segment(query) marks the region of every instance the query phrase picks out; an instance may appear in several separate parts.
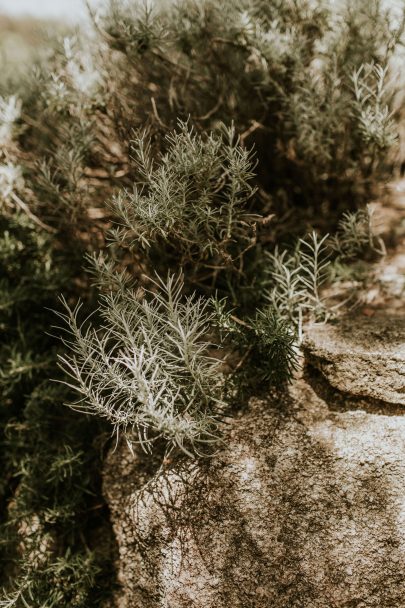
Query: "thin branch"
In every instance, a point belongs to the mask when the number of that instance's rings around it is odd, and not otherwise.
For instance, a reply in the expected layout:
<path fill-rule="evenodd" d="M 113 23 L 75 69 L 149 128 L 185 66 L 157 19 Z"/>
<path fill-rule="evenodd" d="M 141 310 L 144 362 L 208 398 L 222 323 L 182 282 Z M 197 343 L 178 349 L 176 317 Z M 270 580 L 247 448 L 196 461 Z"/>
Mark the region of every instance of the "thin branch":
<path fill-rule="evenodd" d="M 57 231 L 56 229 L 48 225 L 43 222 L 29 209 L 28 205 L 21 200 L 14 192 L 11 192 L 11 197 L 16 204 L 17 204 L 19 208 L 23 210 L 30 219 L 39 226 L 45 230 L 50 233 L 56 233 Z"/>

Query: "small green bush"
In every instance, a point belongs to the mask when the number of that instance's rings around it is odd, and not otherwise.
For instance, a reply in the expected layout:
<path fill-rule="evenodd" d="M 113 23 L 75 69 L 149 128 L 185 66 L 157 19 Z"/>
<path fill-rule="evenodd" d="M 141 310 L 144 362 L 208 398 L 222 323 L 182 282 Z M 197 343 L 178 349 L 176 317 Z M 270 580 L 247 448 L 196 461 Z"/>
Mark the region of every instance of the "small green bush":
<path fill-rule="evenodd" d="M 337 9 L 322 0 L 278 3 L 247 0 L 242 4 L 185 1 L 157 9 L 112 1 L 95 21 L 97 35 L 86 46 L 79 37 L 67 39 L 54 57 L 53 71 L 40 70 L 41 93 L 32 106 L 32 127 L 20 136 L 20 146 L 28 155 L 35 141 L 39 179 L 26 169 L 33 199 L 38 201 L 38 214 L 64 233 L 84 236 L 95 284 L 103 294 L 93 323 L 82 325 L 78 307 L 66 317 L 74 336 L 60 360 L 83 399 L 75 407 L 107 417 L 129 442 L 141 441 L 146 449 L 165 438 L 168 448 L 201 453 L 201 444 L 217 437 L 228 385 L 248 377 L 251 388 L 264 380 L 281 385 L 293 375 L 302 325 L 306 318 L 325 319 L 330 315 L 321 290 L 332 275 L 330 261 L 351 260 L 376 246 L 363 207 L 387 172 L 386 153 L 396 142 L 396 126 L 390 105 L 395 89 L 390 78 L 390 60 L 404 27 L 378 1 L 343 4 Z M 190 326 L 196 333 L 188 347 L 198 354 L 189 370 L 183 342 Z M 56 132 L 38 134 L 37 122 L 58 118 Z M 170 316 L 173 295 L 168 287 L 182 273 L 182 278 L 175 291 L 176 324 Z M 215 315 L 215 302 L 221 302 L 221 315 L 235 318 L 227 329 Z M 53 205 L 51 213 L 44 208 L 43 197 Z M 213 360 L 209 349 L 222 353 Z M 101 222 L 91 222 L 94 212 Z"/>

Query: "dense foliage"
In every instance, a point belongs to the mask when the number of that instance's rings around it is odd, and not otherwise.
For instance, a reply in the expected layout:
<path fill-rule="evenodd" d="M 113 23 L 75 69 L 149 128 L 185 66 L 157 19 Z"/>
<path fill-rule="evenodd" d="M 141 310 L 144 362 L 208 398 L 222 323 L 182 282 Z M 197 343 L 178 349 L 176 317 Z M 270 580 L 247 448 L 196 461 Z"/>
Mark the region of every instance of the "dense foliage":
<path fill-rule="evenodd" d="M 105 509 L 97 496 L 100 492 L 100 468 L 102 452 L 101 428 L 62 407 L 72 397 L 64 386 L 50 381 L 58 375 L 56 361 L 61 342 L 50 336 L 49 309 L 58 306 L 57 295 L 73 278 L 73 257 L 68 258 L 52 237 L 22 212 L 10 213 L 5 212 L 0 221 L 0 323 L 2 338 L 0 350 L 1 446 L 0 450 L 2 474 L 0 489 L 2 527 L 0 535 L 1 583 L 13 581 L 0 605 L 5 606 L 41 605 L 52 607 L 85 607 L 102 599 L 105 594 L 102 578 L 110 574 L 109 532 L 105 522 Z M 95 540 L 99 534 L 105 535 L 105 541 L 94 550 Z"/>
<path fill-rule="evenodd" d="M 94 18 L 93 29 L 49 41 L 30 69 L 17 75 L 6 69 L 0 83 L 0 271 L 0 325 L 4 337 L 0 350 L 0 421 L 3 432 L 1 506 L 4 522 L 1 541 L 5 594 L 0 606 L 98 606 L 104 600 L 111 564 L 110 531 L 99 487 L 106 429 L 154 454 L 193 457 L 211 454 L 220 444 L 222 423 L 248 395 L 276 386 L 280 391 L 298 369 L 301 328 L 308 319 L 328 320 L 334 313 L 323 288 L 345 275 L 356 259 L 372 260 L 383 248 L 373 235 L 368 203 L 392 168 L 387 160 L 398 138 L 392 102 L 397 92 L 394 57 L 401 42 L 405 17 L 384 8 L 380 0 L 331 3 L 321 0 L 178 1 L 151 8 L 149 4 L 113 0 Z"/>

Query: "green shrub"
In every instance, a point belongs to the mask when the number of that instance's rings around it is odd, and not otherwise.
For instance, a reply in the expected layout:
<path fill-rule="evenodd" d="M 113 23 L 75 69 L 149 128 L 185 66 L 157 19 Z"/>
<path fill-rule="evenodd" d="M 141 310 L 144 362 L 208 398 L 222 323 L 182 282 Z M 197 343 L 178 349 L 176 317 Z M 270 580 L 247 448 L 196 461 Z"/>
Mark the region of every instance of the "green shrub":
<path fill-rule="evenodd" d="M 393 90 L 387 72 L 390 58 L 402 34 L 403 20 L 395 18 L 380 0 L 333 3 L 320 0 L 279 1 L 247 0 L 242 3 L 183 0 L 173 6 L 144 10 L 135 4 L 113 2 L 100 21 L 108 46 L 115 52 L 106 51 L 106 73 L 115 111 L 119 117 L 125 146 L 130 128 L 142 126 L 149 120 L 158 132 L 175 126 L 178 119 L 192 120 L 197 129 L 210 130 L 220 121 L 229 124 L 234 121 L 236 130 L 248 145 L 256 144 L 259 182 L 274 198 L 277 208 L 286 200 L 288 204 L 312 206 L 319 212 L 334 213 L 344 196 L 360 201 L 368 198 L 375 179 L 385 172 L 384 157 L 395 136 L 395 128 L 390 119 L 388 106 Z"/>
<path fill-rule="evenodd" d="M 80 327 L 77 322 L 77 309 L 61 316 L 68 322 L 73 337 L 72 354 L 61 356 L 62 366 L 73 379 L 73 387 L 79 391 L 81 399 L 74 407 L 79 410 L 104 417 L 112 423 L 116 432 L 125 432 L 129 443 L 134 434 L 145 450 L 150 451 L 151 444 L 160 438 L 165 439 L 171 449 L 178 447 L 187 453 L 191 446 L 196 452 L 202 451 L 204 444 L 217 440 L 215 412 L 221 404 L 219 368 L 221 362 L 210 354 L 211 345 L 206 338 L 215 315 L 208 308 L 208 302 L 192 296 L 182 298 L 182 281 L 171 276 L 165 282 L 159 281 L 153 285 L 154 292 L 145 293 L 128 288 L 109 293 L 102 297 L 99 311 L 103 320 L 101 330 Z"/>
<path fill-rule="evenodd" d="M 50 381 L 57 374 L 56 361 L 61 342 L 49 335 L 50 308 L 57 307 L 57 294 L 73 280 L 73 259 L 62 250 L 52 236 L 21 212 L 5 213 L 0 218 L 0 326 L 2 337 L 0 351 L 0 460 L 2 471 L 0 490 L 1 519 L 0 536 L 1 586 L 6 587 L 0 606 L 17 608 L 42 605 L 51 607 L 96 605 L 107 593 L 101 582 L 111 569 L 108 542 L 109 529 L 104 515 L 93 515 L 93 508 L 100 499 L 99 476 L 100 452 L 95 443 L 102 429 L 63 407 L 63 403 L 72 399 L 67 389 Z M 91 528 L 102 530 L 106 537 L 105 548 L 92 547 Z"/>
<path fill-rule="evenodd" d="M 97 35 L 86 48 L 79 38 L 65 40 L 63 51 L 55 56 L 55 72 L 42 80 L 45 93 L 33 109 L 40 116 L 59 116 L 60 126 L 47 144 L 41 166 L 41 176 L 32 189 L 36 197 L 45 192 L 54 202 L 54 220 L 61 209 L 69 209 L 69 230 L 84 231 L 93 256 L 90 272 L 103 295 L 93 324 L 82 327 L 77 308 L 66 316 L 73 335 L 70 355 L 62 355 L 61 364 L 71 375 L 82 400 L 76 407 L 109 419 L 131 442 L 140 440 L 146 448 L 162 437 L 170 448 L 201 452 L 197 445 L 214 437 L 230 378 L 248 376 L 251 389 L 262 379 L 280 384 L 291 378 L 296 366 L 296 350 L 305 318 L 321 320 L 330 316 L 321 290 L 332 275 L 330 261 L 354 258 L 375 245 L 366 225 L 364 204 L 387 171 L 386 154 L 396 141 L 396 126 L 389 105 L 395 89 L 390 81 L 389 62 L 403 29 L 379 3 L 356 2 L 335 8 L 322 1 L 221 3 L 185 1 L 157 9 L 112 1 L 96 22 Z M 176 293 L 177 324 L 175 332 L 170 324 L 168 283 L 161 293 L 155 283 L 184 273 Z M 183 341 L 192 318 L 201 316 L 192 348 L 198 352 L 193 373 L 187 367 Z M 96 227 L 89 220 L 95 199 L 108 223 Z M 209 307 L 219 301 L 222 315 L 234 318 L 227 331 Z M 210 358 L 208 349 L 221 347 L 221 363 Z M 25 133 L 20 144 L 30 147 L 30 140 Z M 64 133 L 69 135 L 61 147 L 58 141 Z"/>

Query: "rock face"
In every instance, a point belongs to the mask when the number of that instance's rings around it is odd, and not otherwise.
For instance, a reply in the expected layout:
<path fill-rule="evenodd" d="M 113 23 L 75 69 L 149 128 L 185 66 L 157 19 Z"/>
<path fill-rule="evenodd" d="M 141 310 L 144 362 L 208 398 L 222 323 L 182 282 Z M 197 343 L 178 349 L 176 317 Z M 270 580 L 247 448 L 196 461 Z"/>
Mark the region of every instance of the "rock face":
<path fill-rule="evenodd" d="M 405 182 L 395 190 L 395 226 L 389 223 L 399 245 L 380 265 L 366 303 L 374 316 L 343 319 L 336 325 L 315 325 L 309 328 L 304 343 L 306 374 L 292 385 L 289 395 L 269 395 L 266 400 L 255 399 L 225 426 L 223 449 L 211 459 L 177 461 L 156 469 L 145 457 L 131 454 L 124 442 L 110 454 L 105 466 L 104 487 L 119 548 L 119 578 L 123 588 L 116 599 L 116 608 L 405 608 L 405 392 L 405 321 L 402 314 L 403 304 L 404 235 L 395 229 L 401 225 L 397 214 L 404 209 Z M 382 207 L 380 217 L 386 219 L 386 208 Z"/>
<path fill-rule="evenodd" d="M 405 319 L 397 316 L 377 316 L 372 318 L 358 317 L 340 321 L 338 325 L 314 325 L 308 328 L 304 346 L 306 356 L 310 364 L 318 368 L 331 385 L 341 391 L 354 395 L 370 397 L 394 404 L 405 405 Z"/>
<path fill-rule="evenodd" d="M 293 388 L 288 399 L 274 395 L 265 401 L 252 398 L 247 409 L 229 423 L 223 449 L 212 460 L 176 462 L 154 473 L 143 470 L 142 459 L 132 456 L 124 444 L 109 456 L 105 472 L 104 489 L 109 502 L 120 554 L 119 571 L 122 590 L 116 606 L 128 608 L 405 608 L 405 418 L 400 415 L 379 415 L 362 411 L 333 412 L 302 379 Z"/>

